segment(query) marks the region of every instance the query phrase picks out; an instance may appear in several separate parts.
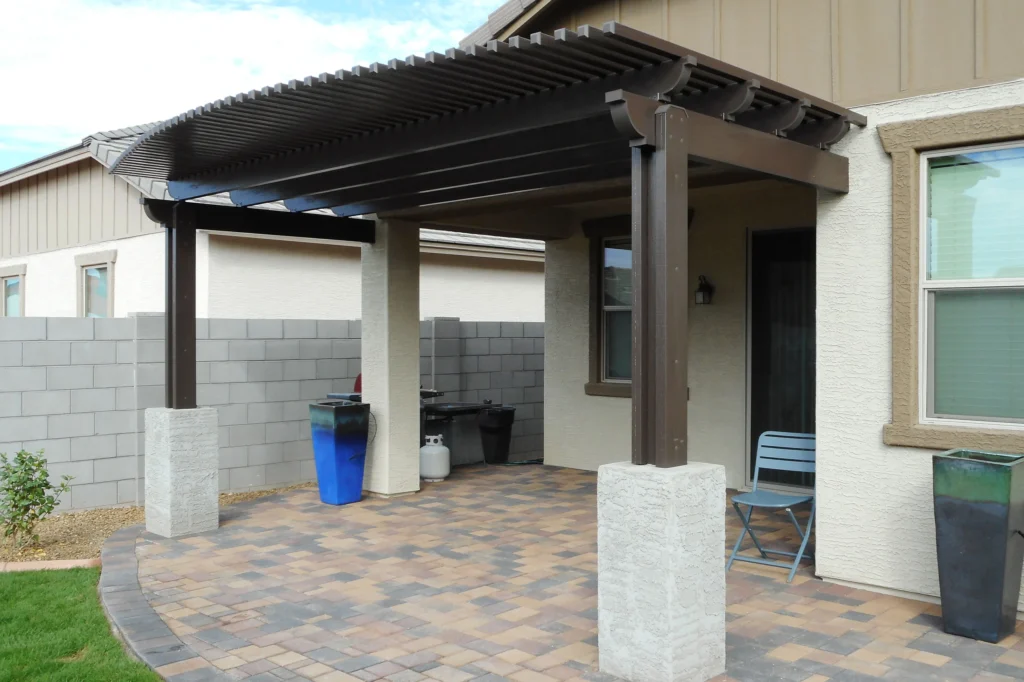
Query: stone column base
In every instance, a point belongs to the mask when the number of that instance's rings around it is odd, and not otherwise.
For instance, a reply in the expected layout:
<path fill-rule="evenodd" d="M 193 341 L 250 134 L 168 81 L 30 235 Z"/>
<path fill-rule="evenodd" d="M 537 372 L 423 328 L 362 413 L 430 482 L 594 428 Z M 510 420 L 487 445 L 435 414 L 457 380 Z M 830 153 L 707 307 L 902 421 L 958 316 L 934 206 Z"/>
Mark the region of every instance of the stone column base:
<path fill-rule="evenodd" d="M 666 469 L 622 463 L 600 466 L 598 477 L 598 603 L 600 671 L 634 682 L 704 682 L 725 671 L 725 577 L 723 553 L 725 546 L 725 469 L 719 465 L 696 463 Z"/>
<path fill-rule="evenodd" d="M 146 410 L 145 514 L 147 531 L 168 538 L 218 529 L 219 522 L 218 449 L 218 415 L 215 408 L 205 407 L 193 409 L 150 408 Z"/>

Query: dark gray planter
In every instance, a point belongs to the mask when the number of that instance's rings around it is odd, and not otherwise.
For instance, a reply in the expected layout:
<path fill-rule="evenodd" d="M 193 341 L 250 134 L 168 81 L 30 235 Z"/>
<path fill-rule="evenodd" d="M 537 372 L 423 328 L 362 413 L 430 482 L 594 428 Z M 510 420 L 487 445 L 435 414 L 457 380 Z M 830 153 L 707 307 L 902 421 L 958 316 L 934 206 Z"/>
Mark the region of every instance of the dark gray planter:
<path fill-rule="evenodd" d="M 938 563 L 944 630 L 948 633 L 996 643 L 1014 631 L 1024 557 L 1024 538 L 1018 531 L 1024 530 L 1024 456 L 964 450 L 952 450 L 933 456 L 933 484 Z"/>

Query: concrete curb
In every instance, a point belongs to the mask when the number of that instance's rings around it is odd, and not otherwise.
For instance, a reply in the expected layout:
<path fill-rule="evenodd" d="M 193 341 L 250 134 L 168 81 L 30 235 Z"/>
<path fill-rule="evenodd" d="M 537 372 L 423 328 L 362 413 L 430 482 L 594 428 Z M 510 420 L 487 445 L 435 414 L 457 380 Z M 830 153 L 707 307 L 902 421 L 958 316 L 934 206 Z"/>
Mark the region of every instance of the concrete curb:
<path fill-rule="evenodd" d="M 169 682 L 230 682 L 231 678 L 213 666 L 176 636 L 151 606 L 142 592 L 138 579 L 138 560 L 136 554 L 136 543 L 145 527 L 138 525 L 119 530 L 110 536 L 104 544 L 101 558 L 103 567 L 99 584 L 100 599 L 115 636 L 123 641 L 129 653 L 153 669 Z M 178 673 L 163 674 L 160 667 L 179 664 L 170 669 Z"/>
<path fill-rule="evenodd" d="M 46 570 L 59 570 L 77 568 L 83 568 L 96 567 L 101 565 L 101 558 L 92 558 L 90 559 L 66 560 L 34 561 L 12 562 L 0 562 L 0 573 L 33 571 Z"/>

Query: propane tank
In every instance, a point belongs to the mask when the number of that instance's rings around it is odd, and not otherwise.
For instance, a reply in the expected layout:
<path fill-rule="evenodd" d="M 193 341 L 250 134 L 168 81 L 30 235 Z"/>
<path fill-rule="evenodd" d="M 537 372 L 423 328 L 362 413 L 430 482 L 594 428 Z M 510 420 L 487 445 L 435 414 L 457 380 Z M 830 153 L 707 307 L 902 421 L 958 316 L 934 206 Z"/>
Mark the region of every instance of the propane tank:
<path fill-rule="evenodd" d="M 450 473 L 450 449 L 443 445 L 443 439 L 441 435 L 426 435 L 426 443 L 420 450 L 420 474 L 422 479 L 428 482 L 438 482 L 444 480 Z"/>

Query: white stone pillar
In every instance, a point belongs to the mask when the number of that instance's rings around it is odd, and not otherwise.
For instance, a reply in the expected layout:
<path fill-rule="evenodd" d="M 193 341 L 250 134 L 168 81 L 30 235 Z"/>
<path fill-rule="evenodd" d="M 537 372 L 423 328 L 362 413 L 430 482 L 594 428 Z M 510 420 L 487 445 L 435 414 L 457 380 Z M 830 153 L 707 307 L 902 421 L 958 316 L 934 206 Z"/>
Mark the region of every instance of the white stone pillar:
<path fill-rule="evenodd" d="M 668 469 L 623 462 L 600 466 L 598 478 L 598 582 L 599 658 L 601 671 L 634 682 L 704 682 L 725 671 L 725 469 L 719 465 L 693 463 Z"/>
<path fill-rule="evenodd" d="M 374 494 L 392 495 L 418 491 L 420 487 L 419 469 L 420 425 L 419 390 L 420 378 L 419 273 L 419 224 L 389 219 L 376 222 L 376 243 L 362 245 L 362 377 L 363 400 L 371 405 L 371 441 L 368 447 L 364 488 Z"/>
<path fill-rule="evenodd" d="M 216 408 L 204 407 L 192 409 L 150 408 L 146 410 L 145 450 L 146 454 L 145 489 L 146 531 L 165 537 L 173 537 L 218 529 L 219 524 L 218 447 L 218 414 Z"/>

